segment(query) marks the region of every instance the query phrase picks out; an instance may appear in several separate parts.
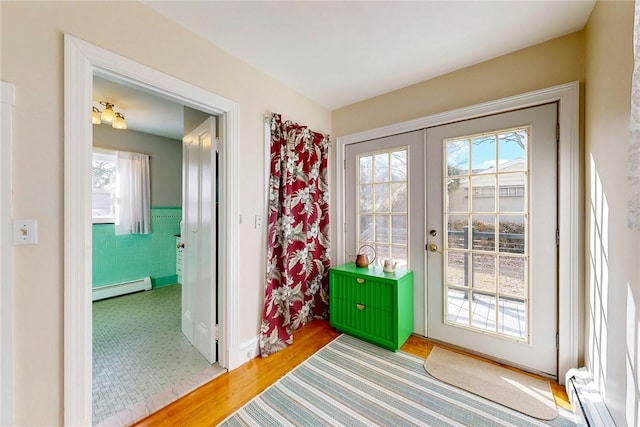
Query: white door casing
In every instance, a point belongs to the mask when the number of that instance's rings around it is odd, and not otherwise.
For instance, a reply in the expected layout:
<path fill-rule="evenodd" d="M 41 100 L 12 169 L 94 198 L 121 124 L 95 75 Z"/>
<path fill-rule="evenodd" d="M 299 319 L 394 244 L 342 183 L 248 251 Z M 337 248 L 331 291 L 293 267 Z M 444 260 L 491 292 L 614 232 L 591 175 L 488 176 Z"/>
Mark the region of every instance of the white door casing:
<path fill-rule="evenodd" d="M 580 303 L 580 286 L 582 282 L 581 261 L 581 251 L 582 239 L 579 232 L 582 228 L 580 202 L 581 186 L 580 175 L 579 130 L 579 93 L 580 85 L 577 81 L 488 102 L 340 137 L 336 140 L 336 164 L 342 164 L 345 159 L 345 147 L 350 144 L 474 118 L 557 101 L 559 105 L 558 186 L 558 220 L 559 230 L 558 279 L 560 284 L 558 296 L 559 315 L 558 328 L 558 364 L 559 382 L 564 384 L 564 375 L 570 368 L 577 367 L 580 353 L 578 345 L 581 330 L 579 320 L 583 309 Z M 345 210 L 345 170 L 339 167 L 336 174 L 335 224 L 344 224 L 348 214 Z M 338 229 L 334 262 L 346 262 L 344 230 Z"/>
<path fill-rule="evenodd" d="M 13 328 L 12 255 L 13 249 L 11 245 L 12 213 L 12 180 L 11 176 L 12 132 L 12 114 L 15 103 L 15 85 L 5 82 L 0 82 L 0 112 L 1 116 L 0 129 L 0 265 L 0 403 L 0 425 L 13 425 L 13 388 L 14 384 L 13 373 Z"/>
<path fill-rule="evenodd" d="M 556 335 L 557 329 L 557 258 L 556 235 L 557 219 L 556 103 L 544 105 L 431 128 L 427 130 L 427 220 L 429 230 L 437 230 L 436 236 L 428 236 L 428 244 L 435 244 L 445 251 L 428 253 L 427 337 L 455 345 L 528 370 L 557 377 Z M 448 240 L 448 225 L 443 216 L 444 209 L 453 223 L 463 220 L 469 224 L 494 226 L 500 237 L 508 235 L 500 229 L 520 221 L 524 226 L 525 238 L 514 252 L 504 240 L 476 240 L 464 249 L 458 240 Z M 473 168 L 474 172 L 464 171 L 464 176 L 470 172 L 472 188 L 468 189 L 468 179 L 460 179 L 462 191 L 444 191 L 444 177 L 453 172 L 443 170 L 445 157 L 453 155 L 445 150 L 443 142 L 448 140 L 464 163 L 463 169 Z M 508 147 L 517 143 L 506 139 L 499 143 L 491 133 L 522 126 L 522 135 L 528 132 L 524 150 L 508 153 Z M 497 147 L 499 152 L 496 164 L 504 160 L 503 166 L 486 169 L 473 156 L 484 158 L 488 150 L 494 154 Z M 514 183 L 521 183 L 524 196 L 514 196 Z M 463 268 L 458 265 L 465 251 L 470 252 Z M 459 202 L 452 197 L 459 192 L 466 195 Z M 444 193 L 449 193 L 447 207 L 443 208 Z M 500 197 L 499 189 L 510 190 L 509 194 Z M 444 282 L 454 287 L 444 293 Z M 447 240 L 454 249 L 447 251 Z M 469 164 L 470 154 L 474 164 Z"/>
<path fill-rule="evenodd" d="M 239 268 L 238 244 L 239 240 L 237 174 L 238 148 L 238 125 L 239 107 L 237 103 L 69 35 L 65 33 L 64 112 L 64 356 L 64 425 L 91 425 L 92 387 L 91 377 L 92 365 L 91 262 L 91 190 L 89 181 L 92 150 L 92 126 L 91 122 L 92 84 L 94 74 L 116 81 L 143 88 L 187 106 L 221 118 L 220 138 L 225 144 L 220 154 L 220 203 L 224 208 L 220 213 L 219 225 L 225 232 L 220 236 L 219 243 L 224 255 L 219 266 L 220 330 L 220 366 L 231 370 L 244 362 L 238 341 L 239 299 L 237 286 L 228 285 L 238 282 Z"/>
<path fill-rule="evenodd" d="M 215 287 L 217 274 L 216 247 L 215 243 L 217 238 L 215 202 L 217 198 L 215 181 L 216 177 L 216 161 L 215 118 L 211 117 L 183 138 L 183 210 L 182 241 L 184 245 L 183 257 L 182 310 L 182 331 L 195 348 L 211 363 L 216 362 L 216 349 L 215 328 L 217 303 Z"/>

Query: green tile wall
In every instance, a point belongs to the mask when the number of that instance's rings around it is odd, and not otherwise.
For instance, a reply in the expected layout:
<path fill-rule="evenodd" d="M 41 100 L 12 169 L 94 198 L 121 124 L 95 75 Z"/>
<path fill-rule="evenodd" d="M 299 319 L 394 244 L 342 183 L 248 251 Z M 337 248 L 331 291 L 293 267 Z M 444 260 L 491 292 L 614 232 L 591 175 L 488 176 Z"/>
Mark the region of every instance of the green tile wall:
<path fill-rule="evenodd" d="M 92 287 L 96 287 L 151 276 L 153 288 L 177 282 L 175 258 L 176 254 L 176 240 L 175 235 L 180 233 L 179 223 L 181 219 L 181 207 L 152 207 L 151 212 L 151 235 L 126 235 L 116 236 L 114 224 L 93 224 L 93 274 Z"/>

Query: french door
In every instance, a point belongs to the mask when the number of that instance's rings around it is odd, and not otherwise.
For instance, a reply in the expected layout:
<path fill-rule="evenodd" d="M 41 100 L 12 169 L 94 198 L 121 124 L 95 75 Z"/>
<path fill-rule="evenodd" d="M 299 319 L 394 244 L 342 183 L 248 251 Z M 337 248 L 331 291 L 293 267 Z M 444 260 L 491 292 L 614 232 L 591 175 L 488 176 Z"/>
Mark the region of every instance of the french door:
<path fill-rule="evenodd" d="M 557 376 L 557 170 L 557 104 L 554 103 L 427 129 L 427 223 L 428 235 L 427 286 L 427 335 L 431 338 L 465 348 L 531 370 Z"/>
<path fill-rule="evenodd" d="M 424 284 L 425 276 L 424 265 L 425 261 L 424 242 L 425 213 L 424 194 L 425 171 L 424 164 L 425 130 L 416 131 L 345 146 L 345 166 L 347 178 L 345 204 L 346 209 L 345 222 L 345 246 L 347 253 L 353 255 L 363 244 L 375 248 L 376 264 L 379 269 L 379 261 L 390 258 L 397 262 L 397 269 L 411 269 L 414 273 L 414 309 L 414 332 L 425 336 L 425 291 Z M 370 260 L 374 253 L 370 253 Z"/>
<path fill-rule="evenodd" d="M 414 271 L 414 333 L 457 346 L 530 370 L 557 376 L 557 294 L 557 104 L 553 103 L 348 145 L 345 149 L 345 248 L 351 256 L 363 245 L 374 246 L 378 259 L 392 258 L 398 261 L 398 267 Z"/>

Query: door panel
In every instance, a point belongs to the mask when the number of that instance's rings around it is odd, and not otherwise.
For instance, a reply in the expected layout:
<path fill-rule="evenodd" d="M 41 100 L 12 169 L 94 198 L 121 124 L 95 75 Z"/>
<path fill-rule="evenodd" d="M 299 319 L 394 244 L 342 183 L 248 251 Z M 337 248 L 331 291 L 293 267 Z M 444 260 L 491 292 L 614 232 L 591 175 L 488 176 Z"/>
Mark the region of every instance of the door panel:
<path fill-rule="evenodd" d="M 354 255 L 362 245 L 372 245 L 375 249 L 377 258 L 376 263 L 384 259 L 392 258 L 398 262 L 397 269 L 411 269 L 414 273 L 414 332 L 425 335 L 425 312 L 424 265 L 425 261 L 424 244 L 425 240 L 424 223 L 424 159 L 425 130 L 421 130 L 389 137 L 347 145 L 345 149 L 346 186 L 345 247 L 348 254 Z"/>
<path fill-rule="evenodd" d="M 557 107 L 555 103 L 427 129 L 427 229 L 436 233 L 427 237 L 434 250 L 428 253 L 427 333 L 429 337 L 523 367 L 557 376 L 556 332 L 557 328 L 557 148 L 556 135 Z"/>
<path fill-rule="evenodd" d="M 182 331 L 192 344 L 211 364 L 216 361 L 215 321 L 217 304 L 215 290 L 217 267 L 216 245 L 211 243 L 217 239 L 215 202 L 216 196 L 215 128 L 215 118 L 211 117 L 183 138 L 183 171 L 184 171 L 182 240 L 184 244 L 183 259 L 184 265 L 182 291 Z"/>

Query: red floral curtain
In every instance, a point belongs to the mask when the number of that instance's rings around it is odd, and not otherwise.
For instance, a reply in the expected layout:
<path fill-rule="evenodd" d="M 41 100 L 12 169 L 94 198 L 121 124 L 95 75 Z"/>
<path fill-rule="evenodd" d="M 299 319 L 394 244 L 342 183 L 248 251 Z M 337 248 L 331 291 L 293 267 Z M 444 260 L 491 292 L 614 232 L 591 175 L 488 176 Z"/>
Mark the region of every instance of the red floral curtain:
<path fill-rule="evenodd" d="M 268 226 L 267 231 L 267 271 L 263 317 L 260 330 L 260 348 L 262 358 L 272 354 L 291 344 L 293 340 L 292 331 L 316 318 L 328 318 L 328 273 L 330 265 L 329 244 L 329 217 L 327 169 L 329 137 L 289 121 L 283 122 L 279 113 L 271 116 L 271 137 Z"/>

